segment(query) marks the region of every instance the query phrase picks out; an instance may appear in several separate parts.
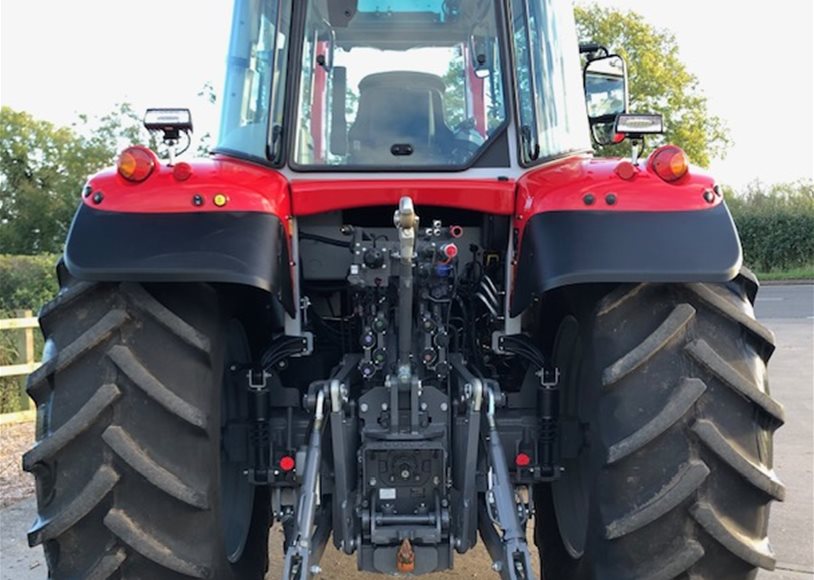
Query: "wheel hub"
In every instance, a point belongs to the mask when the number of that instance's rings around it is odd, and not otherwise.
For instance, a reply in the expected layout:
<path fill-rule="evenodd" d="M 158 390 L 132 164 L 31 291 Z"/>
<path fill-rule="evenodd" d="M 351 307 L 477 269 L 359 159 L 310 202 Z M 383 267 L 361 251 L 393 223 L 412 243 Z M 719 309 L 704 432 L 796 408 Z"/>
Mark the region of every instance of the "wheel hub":
<path fill-rule="evenodd" d="M 591 481 L 589 473 L 588 457 L 584 447 L 574 453 L 568 454 L 562 458 L 562 466 L 564 470 L 560 478 L 552 482 L 552 493 L 557 523 L 564 546 L 570 555 L 575 559 L 584 555 L 588 525 L 589 503 Z M 563 421 L 573 425 L 581 425 L 584 421 L 581 415 L 583 408 L 579 399 L 580 372 L 582 361 L 582 347 L 579 334 L 579 324 L 575 317 L 569 316 L 563 320 L 558 330 L 554 348 L 554 365 L 561 370 L 561 408 Z"/>
<path fill-rule="evenodd" d="M 221 419 L 222 434 L 220 470 L 221 486 L 221 510 L 222 532 L 226 553 L 230 562 L 235 563 L 242 557 L 251 526 L 255 489 L 244 474 L 249 464 L 238 455 L 231 454 L 224 443 L 230 422 L 240 418 L 240 398 L 244 391 L 232 382 L 229 367 L 233 364 L 244 364 L 250 362 L 251 357 L 248 342 L 242 325 L 234 319 L 229 325 L 226 346 L 226 359 L 228 363 L 224 371 L 224 376 L 222 388 Z"/>

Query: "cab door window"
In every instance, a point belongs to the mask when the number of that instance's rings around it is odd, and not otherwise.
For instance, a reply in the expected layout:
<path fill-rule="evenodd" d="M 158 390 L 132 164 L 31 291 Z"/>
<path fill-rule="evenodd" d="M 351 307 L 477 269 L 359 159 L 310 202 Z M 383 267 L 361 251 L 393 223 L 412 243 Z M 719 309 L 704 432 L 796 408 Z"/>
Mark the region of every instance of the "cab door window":
<path fill-rule="evenodd" d="M 578 47 L 575 31 L 573 11 L 569 0 L 512 0 L 512 15 L 516 78 L 522 162 L 530 164 L 572 151 L 591 149 L 581 78 Z"/>

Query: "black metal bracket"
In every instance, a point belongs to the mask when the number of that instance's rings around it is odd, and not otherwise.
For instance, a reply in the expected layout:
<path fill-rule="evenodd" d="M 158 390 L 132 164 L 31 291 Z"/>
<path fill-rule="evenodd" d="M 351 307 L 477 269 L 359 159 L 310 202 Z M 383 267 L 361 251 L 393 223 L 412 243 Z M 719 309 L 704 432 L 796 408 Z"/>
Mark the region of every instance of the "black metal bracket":
<path fill-rule="evenodd" d="M 293 475 L 287 475 L 274 468 L 274 462 L 270 423 L 271 419 L 271 410 L 274 405 L 271 399 L 272 371 L 285 364 L 287 357 L 308 352 L 308 340 L 304 337 L 282 336 L 274 340 L 258 364 L 230 364 L 229 369 L 233 376 L 233 383 L 239 388 L 245 388 L 248 393 L 248 414 L 247 421 L 249 437 L 249 465 L 245 471 L 246 476 L 251 484 L 259 486 L 273 485 L 278 482 L 285 483 L 286 478 L 291 483 Z"/>
<path fill-rule="evenodd" d="M 456 353 L 450 356 L 455 376 L 458 377 L 463 388 L 462 398 L 466 403 L 467 424 L 465 452 L 463 457 L 453 459 L 454 479 L 456 485 L 460 486 L 460 493 L 456 501 L 455 520 L 458 524 L 455 541 L 455 550 L 462 554 L 475 545 L 477 532 L 477 484 L 476 480 L 481 424 L 481 411 L 485 394 L 483 382 L 472 374 L 465 364 L 461 355 Z"/>
<path fill-rule="evenodd" d="M 539 481 L 548 481 L 558 478 L 561 474 L 560 463 L 560 391 L 559 387 L 560 371 L 557 367 L 551 366 L 536 344 L 526 335 L 518 334 L 501 336 L 498 340 L 498 347 L 510 355 L 518 356 L 529 362 L 531 369 L 536 369 L 535 373 L 539 379 L 537 391 L 537 409 L 540 419 L 540 435 L 538 439 L 539 459 L 539 468 L 535 470 L 534 478 Z"/>
<path fill-rule="evenodd" d="M 489 553 L 493 560 L 493 569 L 498 572 L 503 580 L 534 580 L 536 576 L 532 564 L 529 547 L 526 541 L 525 525 L 528 519 L 526 506 L 517 503 L 515 489 L 510 477 L 508 464 L 495 421 L 495 409 L 504 398 L 496 385 L 489 385 L 486 389 L 486 408 L 487 431 L 485 443 L 489 465 L 488 483 L 487 490 L 480 507 L 479 530 Z"/>
<path fill-rule="evenodd" d="M 551 367 L 546 365 L 541 370 L 539 375 L 541 380 L 541 386 L 545 388 L 554 388 L 559 384 L 560 372 L 557 367 Z"/>
<path fill-rule="evenodd" d="M 559 464 L 560 415 L 559 402 L 560 395 L 558 386 L 560 373 L 559 369 L 555 367 L 544 366 L 539 372 L 540 382 L 538 393 L 540 420 L 540 436 L 539 441 L 540 463 L 540 474 L 548 480 L 560 477 L 561 472 Z"/>
<path fill-rule="evenodd" d="M 270 396 L 269 381 L 272 375 L 261 368 L 251 367 L 245 370 L 246 386 L 249 393 L 251 464 L 246 474 L 251 484 L 256 485 L 267 485 L 274 479 L 270 469 L 272 463 L 272 450 L 269 420 L 270 408 Z"/>
<path fill-rule="evenodd" d="M 283 576 L 284 580 L 308 580 L 319 572 L 319 562 L 332 528 L 332 520 L 338 520 L 340 525 L 336 532 L 349 536 L 355 532 L 352 526 L 353 503 L 347 501 L 352 492 L 353 479 L 348 465 L 350 452 L 348 447 L 349 437 L 341 437 L 342 420 L 348 406 L 348 380 L 356 371 L 359 359 L 358 355 L 348 355 L 330 380 L 312 382 L 304 399 L 304 407 L 313 413 L 314 417 L 309 436 L 290 540 L 286 545 Z M 339 503 L 339 510 L 334 510 L 331 505 L 320 505 L 319 486 L 322 461 L 322 441 L 328 420 L 332 422 L 331 435 L 340 435 L 341 440 L 333 439 L 334 466 L 343 465 L 335 474 L 335 501 Z M 349 552 L 356 546 L 348 544 L 344 551 Z"/>
<path fill-rule="evenodd" d="M 313 407 L 314 419 L 309 438 L 295 514 L 295 519 L 290 539 L 286 546 L 283 576 L 284 580 L 309 580 L 318 570 L 318 562 L 324 548 L 330 528 L 330 519 L 324 510 L 318 510 L 318 492 L 319 474 L 322 457 L 322 442 L 323 432 L 327 418 L 325 413 L 329 406 L 329 402 L 334 392 L 340 388 L 339 380 L 319 381 L 309 389 L 314 395 Z M 323 522 L 321 526 L 314 526 L 319 521 Z"/>

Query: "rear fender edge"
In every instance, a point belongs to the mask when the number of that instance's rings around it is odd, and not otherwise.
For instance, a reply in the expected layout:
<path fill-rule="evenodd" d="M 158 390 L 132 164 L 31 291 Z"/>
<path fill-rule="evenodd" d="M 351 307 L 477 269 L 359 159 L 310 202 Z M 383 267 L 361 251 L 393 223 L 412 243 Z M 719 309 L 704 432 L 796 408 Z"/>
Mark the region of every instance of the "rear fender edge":
<path fill-rule="evenodd" d="M 288 242 L 286 231 L 279 217 L 269 213 L 253 212 L 142 213 L 101 211 L 82 205 L 75 216 L 67 237 L 64 255 L 65 265 L 72 276 L 87 281 L 192 282 L 228 283 L 252 286 L 276 295 L 290 315 L 293 311 L 293 300 Z"/>
<path fill-rule="evenodd" d="M 686 211 L 553 211 L 539 213 L 530 217 L 523 231 L 517 267 L 511 310 L 512 316 L 518 316 L 537 297 L 550 290 L 569 285 L 587 283 L 661 282 L 668 283 L 707 282 L 727 282 L 736 276 L 742 263 L 742 251 L 735 225 L 726 205 L 722 203 L 709 209 Z"/>

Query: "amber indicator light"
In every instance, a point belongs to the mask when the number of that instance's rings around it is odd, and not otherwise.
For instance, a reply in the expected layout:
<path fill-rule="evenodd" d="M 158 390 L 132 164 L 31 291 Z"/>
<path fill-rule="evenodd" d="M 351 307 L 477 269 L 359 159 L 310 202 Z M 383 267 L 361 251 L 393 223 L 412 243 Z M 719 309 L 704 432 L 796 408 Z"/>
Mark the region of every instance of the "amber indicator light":
<path fill-rule="evenodd" d="M 674 182 L 680 179 L 687 174 L 689 167 L 689 163 L 685 152 L 679 147 L 672 145 L 668 145 L 658 149 L 652 154 L 650 164 L 654 172 L 662 179 L 667 182 Z"/>
<path fill-rule="evenodd" d="M 147 148 L 136 146 L 125 149 L 120 155 L 117 161 L 117 168 L 120 175 L 125 179 L 132 182 L 141 182 L 147 179 L 151 174 L 155 168 L 155 156 Z"/>

